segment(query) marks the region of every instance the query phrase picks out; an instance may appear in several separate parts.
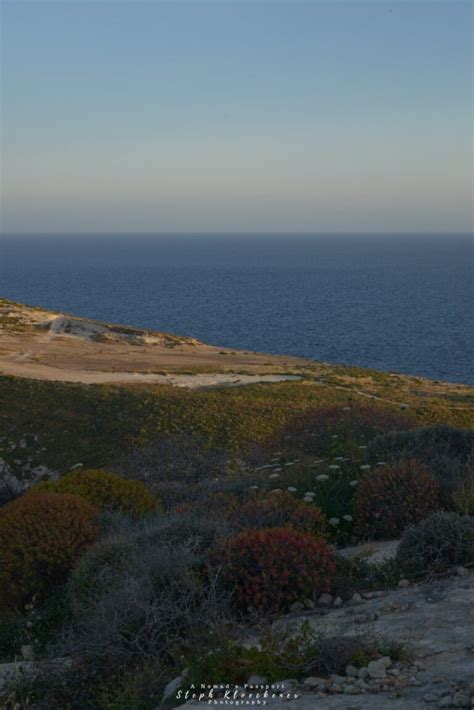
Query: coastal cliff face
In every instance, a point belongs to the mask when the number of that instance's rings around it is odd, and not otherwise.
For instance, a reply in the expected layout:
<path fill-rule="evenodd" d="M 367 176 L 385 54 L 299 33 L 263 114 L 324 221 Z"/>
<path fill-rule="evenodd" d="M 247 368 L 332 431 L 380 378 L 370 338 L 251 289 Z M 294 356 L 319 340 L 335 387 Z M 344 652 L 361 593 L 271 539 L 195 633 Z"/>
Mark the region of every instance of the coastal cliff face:
<path fill-rule="evenodd" d="M 192 337 L 152 331 L 102 322 L 15 303 L 0 298 L 0 374 L 87 383 L 128 382 L 133 374 L 135 381 L 160 382 L 158 375 L 169 372 L 194 371 L 207 373 L 235 371 L 251 374 L 277 374 L 292 368 L 300 368 L 311 364 L 303 359 L 246 352 L 205 344 Z"/>

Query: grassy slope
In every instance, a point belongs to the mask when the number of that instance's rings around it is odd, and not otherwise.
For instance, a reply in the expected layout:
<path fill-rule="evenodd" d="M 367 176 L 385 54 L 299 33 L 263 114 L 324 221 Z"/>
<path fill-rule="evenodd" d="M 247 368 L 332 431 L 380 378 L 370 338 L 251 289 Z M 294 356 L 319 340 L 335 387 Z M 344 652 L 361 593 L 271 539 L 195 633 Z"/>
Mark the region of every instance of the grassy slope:
<path fill-rule="evenodd" d="M 372 402 L 366 395 L 374 395 L 388 400 L 379 402 L 380 406 L 399 408 L 397 402 L 407 404 L 420 423 L 448 423 L 467 428 L 473 425 L 472 389 L 454 386 L 438 388 L 435 383 L 354 368 L 327 366 L 325 381 L 252 385 L 240 388 L 191 391 L 160 385 L 115 386 L 107 385 L 78 385 L 5 377 L 0 377 L 0 455 L 8 460 L 32 458 L 34 463 L 41 463 L 63 471 L 79 461 L 88 466 L 104 466 L 114 461 L 121 452 L 152 442 L 158 433 L 170 434 L 181 431 L 193 431 L 204 435 L 211 445 L 222 446 L 236 451 L 263 439 L 295 412 L 306 408 L 353 401 Z"/>

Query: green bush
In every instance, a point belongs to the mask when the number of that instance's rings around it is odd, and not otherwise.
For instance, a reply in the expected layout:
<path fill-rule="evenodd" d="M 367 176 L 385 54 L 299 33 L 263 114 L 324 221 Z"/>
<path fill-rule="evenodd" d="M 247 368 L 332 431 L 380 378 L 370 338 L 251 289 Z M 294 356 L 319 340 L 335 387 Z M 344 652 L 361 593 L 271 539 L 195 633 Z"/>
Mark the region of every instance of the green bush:
<path fill-rule="evenodd" d="M 452 493 L 452 499 L 457 511 L 464 514 L 474 515 L 474 480 L 466 480 L 458 486 Z"/>
<path fill-rule="evenodd" d="M 24 610 L 17 610 L 11 611 L 0 618 L 0 661 L 10 662 L 20 657 L 22 645 L 32 645 L 36 656 L 41 656 L 45 654 L 49 645 L 60 632 L 62 626 L 69 617 L 69 608 L 64 588 L 60 587 L 48 594 L 47 598 L 44 603 L 38 606 L 34 604 L 28 604 Z"/>
<path fill-rule="evenodd" d="M 413 573 L 437 572 L 445 570 L 452 566 L 470 564 L 474 562 L 474 517 L 450 512 L 438 512 L 427 518 L 417 525 L 408 529 L 405 533 L 398 548 L 396 560 L 405 571 Z"/>
<path fill-rule="evenodd" d="M 157 499 L 151 495 L 143 482 L 127 480 L 115 474 L 106 471 L 105 470 L 77 470 L 66 474 L 57 481 L 42 481 L 32 488 L 28 495 L 33 495 L 38 492 L 51 491 L 57 493 L 66 493 L 78 495 L 103 509 L 109 509 L 121 511 L 127 514 L 139 516 L 156 511 L 158 507 Z"/>

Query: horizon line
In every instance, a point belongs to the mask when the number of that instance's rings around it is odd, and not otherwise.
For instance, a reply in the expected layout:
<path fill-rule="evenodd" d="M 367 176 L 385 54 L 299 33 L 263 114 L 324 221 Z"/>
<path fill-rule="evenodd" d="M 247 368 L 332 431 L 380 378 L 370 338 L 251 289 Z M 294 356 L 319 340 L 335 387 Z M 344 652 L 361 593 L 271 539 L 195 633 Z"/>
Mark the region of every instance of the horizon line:
<path fill-rule="evenodd" d="M 228 230 L 196 231 L 90 231 L 85 232 L 77 231 L 23 231 L 0 231 L 0 237 L 33 236 L 47 236 L 51 237 L 60 236 L 180 236 L 280 236 L 449 236 L 474 236 L 474 229 L 470 231 L 419 231 L 380 231 L 376 230 L 358 231 L 294 231 L 290 230 L 280 231 L 253 231 L 249 230 L 243 231 Z"/>

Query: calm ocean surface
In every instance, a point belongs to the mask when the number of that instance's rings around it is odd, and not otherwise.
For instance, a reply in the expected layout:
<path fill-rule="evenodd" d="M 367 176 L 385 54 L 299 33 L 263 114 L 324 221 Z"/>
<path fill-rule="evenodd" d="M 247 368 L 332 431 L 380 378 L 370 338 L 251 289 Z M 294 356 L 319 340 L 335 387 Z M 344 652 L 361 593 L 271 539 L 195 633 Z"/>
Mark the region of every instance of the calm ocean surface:
<path fill-rule="evenodd" d="M 190 335 L 212 344 L 267 352 L 292 354 L 330 362 L 352 364 L 458 382 L 474 383 L 474 365 L 472 355 L 473 313 L 473 240 L 469 237 L 456 235 L 436 236 L 240 236 L 81 236 L 47 237 L 0 237 L 0 294 L 13 300 L 113 322 Z"/>

